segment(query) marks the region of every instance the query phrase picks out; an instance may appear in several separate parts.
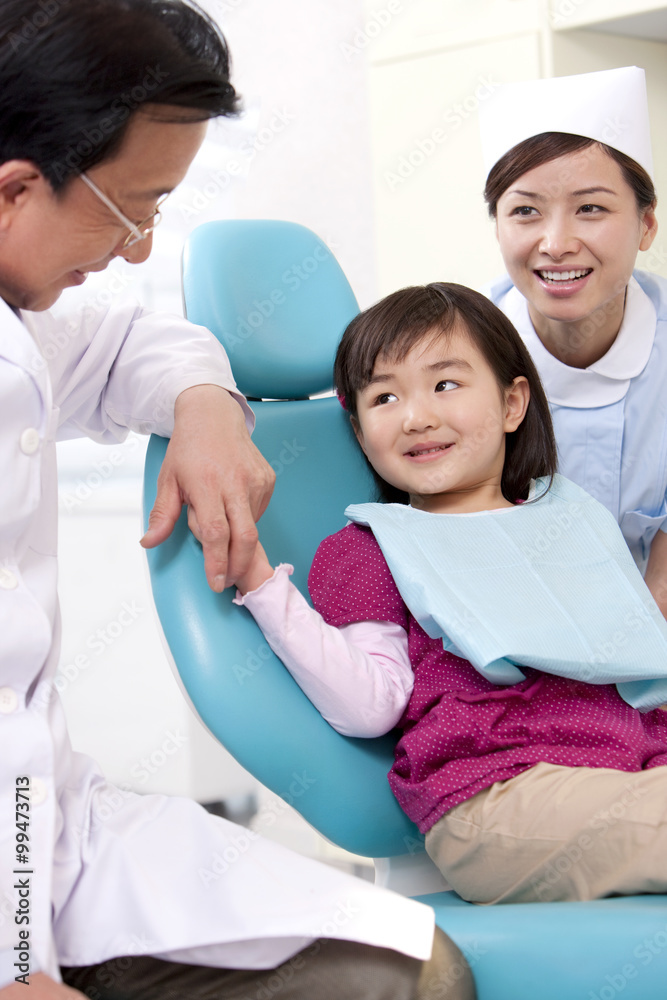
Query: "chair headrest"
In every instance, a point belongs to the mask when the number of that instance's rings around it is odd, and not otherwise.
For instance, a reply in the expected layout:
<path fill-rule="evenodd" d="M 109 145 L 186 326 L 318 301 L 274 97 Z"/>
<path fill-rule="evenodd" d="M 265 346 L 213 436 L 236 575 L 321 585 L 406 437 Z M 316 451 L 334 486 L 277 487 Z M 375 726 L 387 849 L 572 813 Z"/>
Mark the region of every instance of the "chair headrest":
<path fill-rule="evenodd" d="M 191 321 L 208 327 L 226 348 L 239 389 L 249 397 L 281 399 L 300 398 L 327 391 L 332 387 L 333 358 L 344 329 L 360 309 L 350 286 L 331 250 L 314 232 L 298 224 L 276 220 L 232 220 L 206 223 L 191 233 L 184 250 L 183 285 L 186 314 Z"/>

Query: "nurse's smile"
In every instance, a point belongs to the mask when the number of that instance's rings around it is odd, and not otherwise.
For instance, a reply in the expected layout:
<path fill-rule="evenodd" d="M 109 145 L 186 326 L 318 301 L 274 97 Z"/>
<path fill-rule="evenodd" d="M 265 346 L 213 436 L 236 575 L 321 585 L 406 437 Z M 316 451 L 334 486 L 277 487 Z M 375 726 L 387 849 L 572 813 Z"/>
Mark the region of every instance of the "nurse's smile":
<path fill-rule="evenodd" d="M 587 283 L 587 279 L 593 274 L 593 268 L 580 269 L 569 267 L 556 268 L 552 266 L 548 268 L 534 270 L 535 274 L 545 293 L 556 298 L 564 298 L 574 295 L 583 290 Z"/>

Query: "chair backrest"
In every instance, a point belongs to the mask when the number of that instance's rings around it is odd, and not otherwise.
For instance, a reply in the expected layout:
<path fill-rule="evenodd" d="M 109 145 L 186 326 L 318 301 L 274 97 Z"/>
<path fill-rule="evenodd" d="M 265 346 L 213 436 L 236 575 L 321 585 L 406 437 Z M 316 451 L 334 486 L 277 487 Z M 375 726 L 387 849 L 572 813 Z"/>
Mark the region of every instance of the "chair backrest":
<path fill-rule="evenodd" d="M 277 472 L 275 494 L 260 524 L 260 536 L 272 563 L 289 562 L 295 566 L 294 582 L 305 595 L 308 569 L 320 540 L 343 526 L 345 505 L 373 497 L 373 481 L 352 435 L 346 415 L 334 397 L 304 398 L 330 389 L 333 357 L 343 329 L 359 309 L 346 278 L 328 247 L 312 231 L 289 222 L 249 220 L 209 223 L 192 233 L 184 254 L 184 295 L 187 318 L 212 330 L 227 349 L 240 390 L 263 401 L 252 403 L 257 419 L 254 441 Z M 188 531 L 184 514 L 169 540 L 148 553 L 154 599 L 168 646 L 192 704 L 207 728 L 249 772 L 292 805 L 328 839 L 354 853 L 377 858 L 422 851 L 423 839 L 395 802 L 386 778 L 393 759 L 394 737 L 366 740 L 342 737 L 325 722 L 272 652 L 248 611 L 232 604 L 233 590 L 215 596 L 206 584 L 200 547 Z M 166 441 L 153 437 L 147 453 L 144 496 L 145 516 L 151 508 Z"/>

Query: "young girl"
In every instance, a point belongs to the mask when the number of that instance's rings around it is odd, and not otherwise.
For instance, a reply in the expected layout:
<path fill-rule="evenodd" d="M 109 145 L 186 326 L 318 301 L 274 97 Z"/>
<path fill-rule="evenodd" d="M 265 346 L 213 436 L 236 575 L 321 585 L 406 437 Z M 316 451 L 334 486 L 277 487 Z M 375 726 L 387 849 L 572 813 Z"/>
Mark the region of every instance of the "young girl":
<path fill-rule="evenodd" d="M 261 552 L 239 586 L 241 602 L 252 612 L 276 653 L 332 726 L 347 735 L 371 737 L 401 727 L 390 784 L 401 806 L 426 834 L 426 849 L 454 889 L 465 899 L 480 903 L 590 898 L 667 890 L 667 714 L 652 708 L 665 698 L 665 683 L 640 680 L 664 677 L 667 663 L 667 627 L 641 579 L 610 513 L 575 485 L 555 474 L 555 445 L 545 396 L 527 351 L 507 318 L 483 296 L 461 286 L 441 283 L 396 292 L 353 320 L 340 343 L 335 365 L 335 384 L 386 502 L 347 508 L 352 522 L 320 545 L 309 578 L 314 611 L 289 582 L 290 566 L 271 567 Z"/>

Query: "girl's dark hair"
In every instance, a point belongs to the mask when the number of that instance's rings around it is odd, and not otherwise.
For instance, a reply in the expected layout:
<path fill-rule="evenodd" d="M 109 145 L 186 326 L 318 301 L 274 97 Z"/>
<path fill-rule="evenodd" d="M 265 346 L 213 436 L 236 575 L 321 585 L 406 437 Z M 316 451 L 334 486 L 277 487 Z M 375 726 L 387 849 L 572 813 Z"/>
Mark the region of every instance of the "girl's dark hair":
<path fill-rule="evenodd" d="M 633 190 L 639 213 L 657 203 L 657 195 L 651 178 L 639 164 L 627 155 L 607 145 L 579 135 L 555 132 L 545 132 L 529 138 L 513 147 L 492 167 L 487 179 L 484 194 L 490 217 L 496 218 L 498 200 L 511 185 L 526 172 L 560 157 L 597 145 L 618 164 L 626 181 Z M 563 176 L 563 184 L 568 183 L 569 177 Z"/>
<path fill-rule="evenodd" d="M 491 368 L 502 391 L 507 390 L 518 376 L 525 376 L 530 390 L 530 401 L 524 418 L 517 430 L 506 435 L 506 451 L 501 483 L 502 495 L 511 503 L 528 498 L 530 480 L 542 476 L 552 477 L 557 467 L 557 451 L 548 404 L 537 370 L 517 331 L 501 310 L 482 294 L 459 284 L 438 282 L 423 286 L 408 287 L 391 294 L 353 319 L 345 331 L 337 351 L 334 368 L 334 385 L 352 419 L 358 419 L 357 394 L 369 384 L 378 357 L 400 361 L 424 338 L 450 333 L 457 323 L 464 328 Z M 408 503 L 408 494 L 387 483 L 372 469 L 382 501 Z"/>
<path fill-rule="evenodd" d="M 110 157 L 122 142 L 131 114 L 146 105 L 169 105 L 191 110 L 199 120 L 237 113 L 238 98 L 229 80 L 230 61 L 225 39 L 211 18 L 192 0 L 0 0 L 0 162 L 16 159 L 32 160 L 57 192 L 75 175 Z"/>

